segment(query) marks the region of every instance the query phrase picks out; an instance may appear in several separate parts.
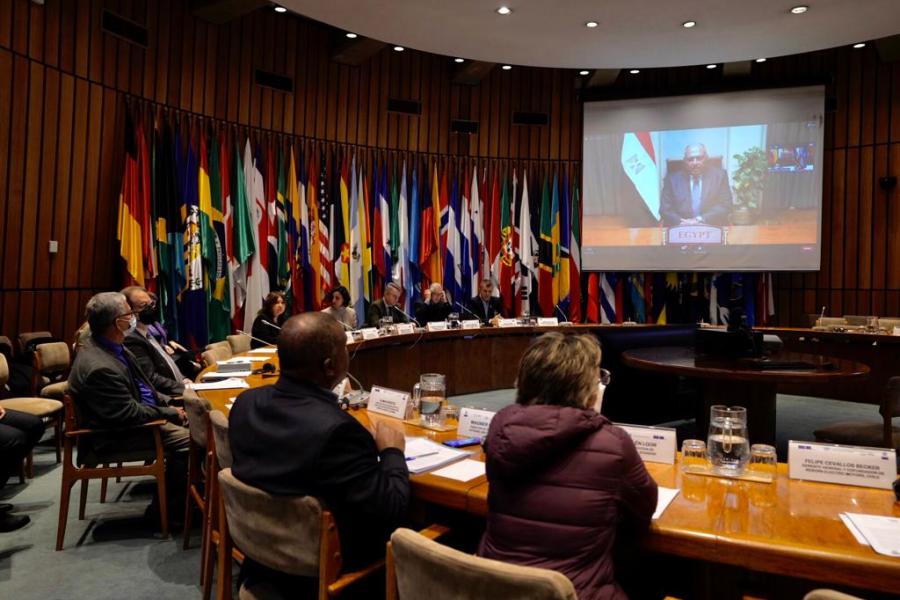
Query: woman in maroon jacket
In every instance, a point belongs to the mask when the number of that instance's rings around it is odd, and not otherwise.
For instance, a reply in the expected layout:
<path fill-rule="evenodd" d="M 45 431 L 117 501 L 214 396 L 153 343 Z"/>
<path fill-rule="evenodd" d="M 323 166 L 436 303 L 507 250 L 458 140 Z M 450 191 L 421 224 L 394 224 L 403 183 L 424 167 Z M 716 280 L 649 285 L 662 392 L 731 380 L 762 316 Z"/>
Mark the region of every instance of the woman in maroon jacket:
<path fill-rule="evenodd" d="M 481 556 L 522 565 L 546 568 L 561 572 L 572 581 L 580 599 L 618 599 L 627 597 L 614 579 L 612 548 L 619 525 L 626 517 L 646 527 L 656 507 L 657 489 L 628 435 L 593 409 L 598 397 L 600 347 L 595 337 L 553 333 L 542 335 L 523 355 L 518 371 L 516 403 L 500 411 L 492 421 L 484 446 L 487 457 L 487 475 L 490 483 L 488 525 L 478 551 Z"/>

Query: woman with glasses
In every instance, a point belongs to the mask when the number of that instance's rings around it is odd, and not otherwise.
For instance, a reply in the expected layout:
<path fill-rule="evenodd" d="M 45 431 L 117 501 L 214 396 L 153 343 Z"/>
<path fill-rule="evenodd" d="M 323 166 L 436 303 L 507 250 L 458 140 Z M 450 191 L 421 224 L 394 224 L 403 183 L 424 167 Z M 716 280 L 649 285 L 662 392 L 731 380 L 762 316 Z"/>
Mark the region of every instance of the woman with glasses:
<path fill-rule="evenodd" d="M 479 548 L 479 555 L 511 563 L 555 570 L 570 578 L 581 600 L 627 598 L 615 579 L 612 552 L 617 532 L 627 522 L 646 528 L 656 507 L 657 489 L 628 435 L 595 410 L 601 395 L 600 345 L 594 336 L 553 333 L 542 335 L 525 351 L 518 370 L 516 403 L 501 410 L 492 420 L 484 446 L 489 489 L 487 526 Z"/>

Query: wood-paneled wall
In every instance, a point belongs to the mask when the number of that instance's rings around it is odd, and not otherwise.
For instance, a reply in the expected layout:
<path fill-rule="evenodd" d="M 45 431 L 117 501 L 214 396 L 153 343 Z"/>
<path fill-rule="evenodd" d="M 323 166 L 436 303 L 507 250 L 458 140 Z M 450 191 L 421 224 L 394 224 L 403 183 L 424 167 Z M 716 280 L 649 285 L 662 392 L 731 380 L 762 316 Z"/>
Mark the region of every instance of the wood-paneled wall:
<path fill-rule="evenodd" d="M 397 53 L 387 49 L 357 68 L 330 61 L 331 29 L 298 17 L 262 10 L 220 27 L 192 18 L 185 0 L 47 0 L 43 7 L 28 0 L 0 1 L 0 82 L 0 125 L 0 283 L 0 334 L 46 328 L 66 338 L 77 325 L 85 300 L 94 292 L 119 285 L 115 223 L 122 164 L 123 110 L 128 96 L 246 126 L 346 144 L 440 155 L 579 162 L 581 154 L 581 109 L 573 70 L 516 68 L 508 72 L 497 69 L 476 86 L 451 84 L 453 64 L 449 58 L 411 51 Z M 880 64 L 872 47 L 857 51 L 844 48 L 754 63 L 751 79 L 760 84 L 816 79 L 828 82 L 828 94 L 836 100 L 837 110 L 827 116 L 822 269 L 817 273 L 786 273 L 775 276 L 777 319 L 782 324 L 802 324 L 804 315 L 827 305 L 829 314 L 900 314 L 900 191 L 882 192 L 877 177 L 900 172 L 900 64 Z M 645 70 L 638 76 L 623 75 L 614 87 L 626 92 L 662 94 L 675 87 L 715 83 L 722 75 L 702 68 Z M 100 30 L 104 7 L 149 28 L 148 48 L 138 47 Z M 282 93 L 252 83 L 256 67 L 293 77 L 294 93 Z M 513 110 L 548 112 L 551 122 L 545 127 L 513 126 L 510 118 Z M 421 101 L 422 116 L 412 117 L 386 111 L 388 96 Z M 449 133 L 450 118 L 479 120 L 480 134 L 468 136 Z M 49 255 L 48 241 L 59 240 L 59 254 Z"/>

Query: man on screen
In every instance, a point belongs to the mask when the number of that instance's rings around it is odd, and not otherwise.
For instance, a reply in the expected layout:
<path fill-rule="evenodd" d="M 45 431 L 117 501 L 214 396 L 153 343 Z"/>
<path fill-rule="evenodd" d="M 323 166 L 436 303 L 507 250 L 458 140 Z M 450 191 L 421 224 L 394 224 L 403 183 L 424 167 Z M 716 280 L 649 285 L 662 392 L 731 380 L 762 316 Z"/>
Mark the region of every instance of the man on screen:
<path fill-rule="evenodd" d="M 660 200 L 660 212 L 664 225 L 668 227 L 703 224 L 722 225 L 726 223 L 732 207 L 732 197 L 727 173 L 723 168 L 708 163 L 707 151 L 704 144 L 690 144 L 685 148 L 684 159 L 685 169 L 679 169 L 666 173 Z"/>

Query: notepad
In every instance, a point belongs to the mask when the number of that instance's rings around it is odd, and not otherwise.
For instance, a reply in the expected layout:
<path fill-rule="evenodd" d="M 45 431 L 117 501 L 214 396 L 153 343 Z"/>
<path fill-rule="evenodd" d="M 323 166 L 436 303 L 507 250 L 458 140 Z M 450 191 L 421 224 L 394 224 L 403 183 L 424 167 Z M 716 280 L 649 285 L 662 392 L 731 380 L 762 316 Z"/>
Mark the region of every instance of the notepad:
<path fill-rule="evenodd" d="M 233 357 L 228 359 L 217 361 L 217 365 L 228 364 L 249 364 L 254 361 L 261 361 L 266 360 L 266 357 L 260 356 L 243 356 L 239 357 Z"/>
<path fill-rule="evenodd" d="M 465 459 L 433 472 L 434 475 L 464 482 L 472 480 L 485 474 L 485 463 L 483 462 L 471 459 Z"/>
<path fill-rule="evenodd" d="M 658 487 L 658 499 L 656 509 L 652 517 L 653 520 L 658 519 L 672 501 L 678 494 L 680 490 L 672 488 Z"/>
<path fill-rule="evenodd" d="M 405 455 L 407 464 L 410 473 L 417 474 L 430 471 L 470 456 L 470 452 L 447 447 L 422 437 L 406 437 Z"/>
<path fill-rule="evenodd" d="M 274 346 L 270 346 L 268 347 L 263 347 L 255 349 L 249 351 L 250 354 L 273 354 L 277 352 L 277 348 Z"/>
<path fill-rule="evenodd" d="M 852 523 L 858 532 L 877 553 L 893 557 L 900 557 L 900 518 L 894 517 L 869 515 L 854 513 L 843 513 Z M 857 539 L 860 539 L 848 524 L 848 527 Z"/>
<path fill-rule="evenodd" d="M 201 376 L 202 381 L 212 380 L 216 380 L 238 378 L 247 377 L 251 375 L 252 371 L 250 370 L 244 370 L 242 371 L 216 372 L 217 371 L 208 372 Z"/>
<path fill-rule="evenodd" d="M 196 391 L 211 390 L 233 389 L 240 388 L 249 388 L 250 386 L 245 380 L 237 378 L 230 378 L 218 381 L 203 383 L 195 383 L 189 384 L 189 388 Z"/>

